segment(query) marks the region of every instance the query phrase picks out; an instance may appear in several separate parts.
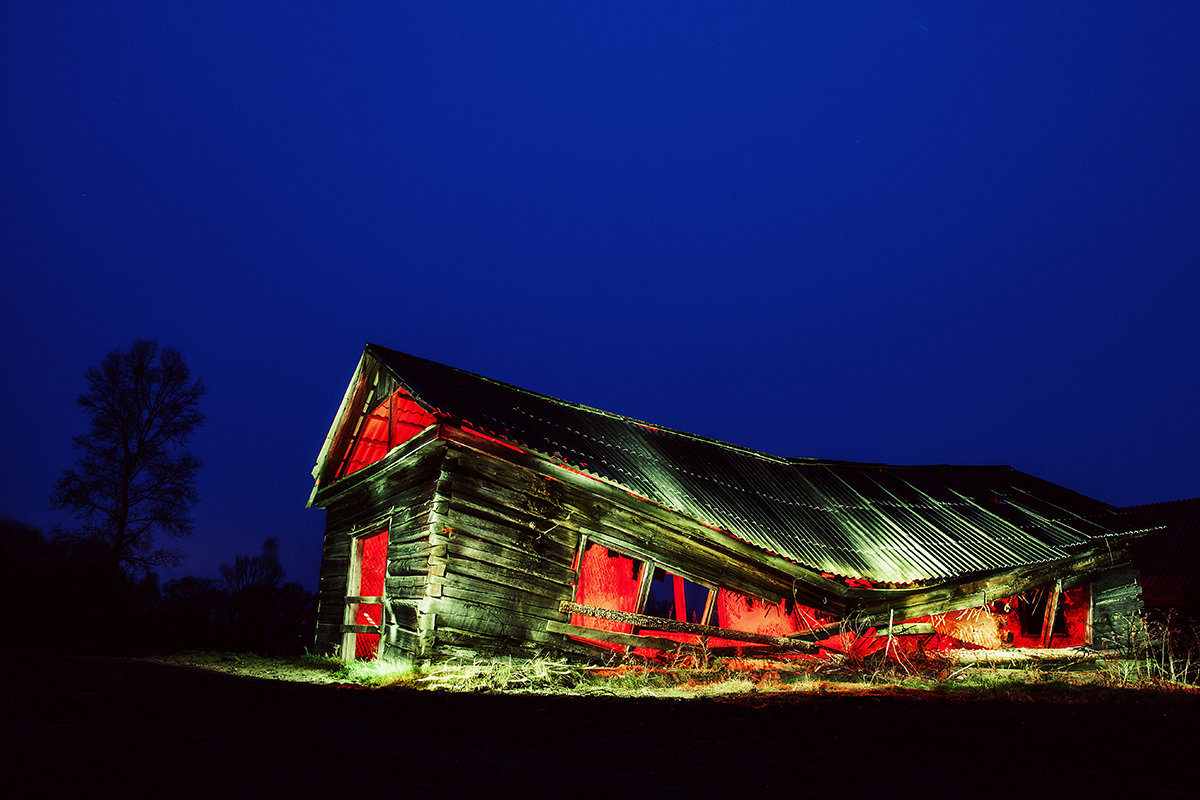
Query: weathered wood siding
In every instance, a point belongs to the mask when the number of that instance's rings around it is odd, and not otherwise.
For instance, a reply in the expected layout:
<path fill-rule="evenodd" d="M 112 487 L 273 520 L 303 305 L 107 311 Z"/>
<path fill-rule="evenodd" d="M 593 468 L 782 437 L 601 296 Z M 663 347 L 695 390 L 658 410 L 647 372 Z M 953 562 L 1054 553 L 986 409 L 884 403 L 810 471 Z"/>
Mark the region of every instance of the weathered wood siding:
<path fill-rule="evenodd" d="M 480 654 L 593 653 L 589 647 L 555 631 L 570 619 L 558 603 L 573 599 L 575 573 L 572 564 L 583 539 L 658 565 L 684 577 L 777 603 L 786 597 L 837 615 L 840 609 L 887 620 L 976 606 L 1055 579 L 1088 580 L 1096 573 L 1093 630 L 1097 646 L 1111 646 L 1124 632 L 1123 620 L 1141 607 L 1137 575 L 1124 553 L 1098 553 L 1068 564 L 1033 565 L 1011 573 L 913 590 L 855 590 L 813 577 L 808 571 L 765 554 L 739 540 L 545 458 L 460 428 L 431 431 L 317 495 L 318 505 L 328 510 L 319 596 L 318 648 L 332 653 L 341 637 L 354 537 L 389 529 L 382 655 L 439 658 Z"/>
<path fill-rule="evenodd" d="M 446 460 L 449 482 L 444 482 L 438 498 L 441 526 L 431 533 L 430 544 L 444 554 L 445 573 L 440 586 L 432 587 L 424 609 L 433 616 L 435 631 L 434 655 L 443 657 L 471 653 L 531 654 L 537 650 L 559 649 L 563 637 L 546 632 L 546 621 L 564 619 L 557 603 L 571 598 L 574 579 L 572 562 L 578 543 L 577 508 L 568 498 L 561 484 L 533 471 L 471 451 L 458 450 Z"/>
<path fill-rule="evenodd" d="M 1093 578 L 1093 613 L 1092 622 L 1094 646 L 1100 649 L 1120 649 L 1128 645 L 1129 629 L 1133 616 L 1141 612 L 1143 608 L 1139 575 L 1132 562 L 1125 562 L 1117 566 L 1096 574 Z"/>
<path fill-rule="evenodd" d="M 381 463 L 381 469 L 365 469 L 343 480 L 349 488 L 328 502 L 319 587 L 316 646 L 319 653 L 335 653 L 342 640 L 342 628 L 354 538 L 387 529 L 389 534 L 381 653 L 387 655 L 389 648 L 415 653 L 420 647 L 419 605 L 426 591 L 433 549 L 428 541 L 436 489 L 446 446 L 430 439 L 410 453 Z"/>
<path fill-rule="evenodd" d="M 445 574 L 437 579 L 420 611 L 431 615 L 434 645 L 430 655 L 442 657 L 480 653 L 530 654 L 548 651 L 592 653 L 591 649 L 547 628 L 548 623 L 565 623 L 569 617 L 558 604 L 573 597 L 575 574 L 572 564 L 583 538 L 659 564 L 687 577 L 778 600 L 790 582 L 784 575 L 771 575 L 760 565 L 715 548 L 684 532 L 687 521 L 680 518 L 680 528 L 663 523 L 672 513 L 608 486 L 576 486 L 539 470 L 466 447 L 453 445 L 444 467 L 450 480 L 443 480 L 435 505 L 440 511 L 440 525 L 431 533 L 430 544 L 445 555 Z"/>

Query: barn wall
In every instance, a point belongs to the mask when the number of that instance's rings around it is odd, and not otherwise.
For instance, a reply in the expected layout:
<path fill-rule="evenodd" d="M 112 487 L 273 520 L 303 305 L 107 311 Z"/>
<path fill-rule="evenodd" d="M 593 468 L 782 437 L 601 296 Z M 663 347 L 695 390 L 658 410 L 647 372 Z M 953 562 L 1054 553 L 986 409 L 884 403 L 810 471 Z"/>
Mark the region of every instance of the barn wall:
<path fill-rule="evenodd" d="M 566 623 L 569 617 L 558 609 L 559 602 L 572 599 L 576 574 L 574 562 L 582 537 L 640 558 L 649 558 L 688 577 L 778 601 L 791 582 L 784 576 L 768 575 L 769 569 L 715 549 L 641 512 L 646 502 L 598 483 L 584 488 L 532 468 L 467 447 L 452 446 L 436 504 L 441 514 L 428 542 L 436 552 L 432 559 L 445 567 L 421 608 L 434 631 L 431 655 L 441 657 L 479 653 L 531 654 L 548 650 L 593 654 L 591 649 L 563 635 L 547 632 L 547 622 Z"/>
<path fill-rule="evenodd" d="M 574 598 L 575 560 L 583 538 L 634 558 L 650 560 L 685 578 L 764 599 L 771 604 L 807 598 L 792 594 L 794 577 L 738 550 L 744 544 L 688 521 L 635 496 L 494 440 L 480 441 L 468 431 L 443 429 L 440 439 L 432 429 L 376 463 L 318 494 L 317 505 L 328 510 L 319 596 L 317 643 L 320 652 L 333 652 L 340 643 L 353 538 L 388 528 L 389 540 L 382 654 L 435 658 L 491 654 L 529 655 L 549 651 L 593 654 L 593 649 L 547 627 L 571 621 L 558 604 Z M 1140 608 L 1136 571 L 1122 561 L 1096 575 L 1093 623 L 1096 646 L 1108 646 L 1123 633 L 1122 618 Z M 998 596 L 992 580 L 978 586 L 948 587 L 937 611 L 986 604 Z M 1008 590 L 1044 583 L 1046 568 L 1034 566 L 1004 583 Z M 913 608 L 895 619 L 916 618 L 935 609 Z M 1092 572 L 1083 562 L 1070 570 Z M 967 592 L 957 603 L 950 595 Z M 983 592 L 981 602 L 968 590 Z"/>
<path fill-rule="evenodd" d="M 1096 574 L 1093 579 L 1093 636 L 1094 646 L 1101 649 L 1119 649 L 1128 644 L 1129 629 L 1132 618 L 1142 610 L 1141 588 L 1138 570 L 1129 562 L 1123 562 L 1117 566 Z"/>
<path fill-rule="evenodd" d="M 446 571 L 439 587 L 434 586 L 422 609 L 431 615 L 434 632 L 433 656 L 443 657 L 473 653 L 505 653 L 527 655 L 546 649 L 560 649 L 561 637 L 546 632 L 546 621 L 563 619 L 557 603 L 571 598 L 574 578 L 572 563 L 578 543 L 578 509 L 560 483 L 535 472 L 475 452 L 458 450 L 447 461 L 448 480 L 439 494 L 440 523 L 429 539 Z"/>
<path fill-rule="evenodd" d="M 385 656 L 390 651 L 418 652 L 420 631 L 418 607 L 426 591 L 432 548 L 428 540 L 437 482 L 440 475 L 445 445 L 428 436 L 411 449 L 338 482 L 335 495 L 317 499 L 327 512 L 318 595 L 316 652 L 334 654 L 341 642 L 353 538 L 388 529 L 388 564 L 384 590 L 385 602 L 383 639 Z"/>

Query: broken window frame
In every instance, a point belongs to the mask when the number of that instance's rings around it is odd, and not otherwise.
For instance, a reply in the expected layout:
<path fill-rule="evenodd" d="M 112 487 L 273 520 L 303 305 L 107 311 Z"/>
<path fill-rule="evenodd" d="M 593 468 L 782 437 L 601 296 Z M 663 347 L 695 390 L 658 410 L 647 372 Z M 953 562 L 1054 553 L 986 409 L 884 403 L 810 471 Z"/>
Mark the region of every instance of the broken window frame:
<path fill-rule="evenodd" d="M 708 590 L 699 624 L 709 625 L 715 612 L 719 588 L 718 584 L 705 580 L 653 557 L 636 547 L 592 534 L 582 534 L 575 558 L 576 579 L 572 591 L 572 602 L 578 601 L 584 555 L 592 545 L 603 547 L 621 557 L 628 558 L 638 566 L 638 588 L 632 613 L 666 619 L 657 615 L 647 615 L 645 611 L 655 574 L 660 570 L 667 576 L 680 578 Z M 640 635 L 642 631 L 655 629 L 644 626 L 631 626 L 631 635 Z"/>

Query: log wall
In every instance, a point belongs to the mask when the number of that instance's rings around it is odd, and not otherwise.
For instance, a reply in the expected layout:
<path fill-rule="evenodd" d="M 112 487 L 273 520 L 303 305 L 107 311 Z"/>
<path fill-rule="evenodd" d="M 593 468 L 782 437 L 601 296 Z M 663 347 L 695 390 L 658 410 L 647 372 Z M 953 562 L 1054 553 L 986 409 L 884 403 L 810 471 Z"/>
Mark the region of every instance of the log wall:
<path fill-rule="evenodd" d="M 446 446 L 428 436 L 411 448 L 385 460 L 380 469 L 366 469 L 345 480 L 337 495 L 323 499 L 327 514 L 318 592 L 316 650 L 323 654 L 337 654 L 341 645 L 354 538 L 388 530 L 388 565 L 385 580 L 381 655 L 387 655 L 389 651 L 419 653 L 421 634 L 419 605 L 426 592 L 434 549 L 428 541 L 434 508 L 434 500 Z"/>
<path fill-rule="evenodd" d="M 445 570 L 421 608 L 434 630 L 432 656 L 445 657 L 479 653 L 528 655 L 549 651 L 594 655 L 596 651 L 548 628 L 559 627 L 570 619 L 558 604 L 573 597 L 575 574 L 573 562 L 583 537 L 636 558 L 651 560 L 693 580 L 722 585 L 752 595 L 780 599 L 791 582 L 786 576 L 770 574 L 763 566 L 710 546 L 659 520 L 664 510 L 633 497 L 604 497 L 540 471 L 464 446 L 453 444 L 444 466 L 449 479 L 443 481 L 435 505 L 441 510 L 440 523 L 430 535 L 430 544 L 444 555 Z"/>
<path fill-rule="evenodd" d="M 1127 561 L 1110 569 L 1096 574 L 1093 578 L 1093 612 L 1092 616 L 1093 644 L 1098 649 L 1121 649 L 1128 645 L 1130 627 L 1133 617 L 1143 609 L 1139 572 L 1131 562 Z"/>

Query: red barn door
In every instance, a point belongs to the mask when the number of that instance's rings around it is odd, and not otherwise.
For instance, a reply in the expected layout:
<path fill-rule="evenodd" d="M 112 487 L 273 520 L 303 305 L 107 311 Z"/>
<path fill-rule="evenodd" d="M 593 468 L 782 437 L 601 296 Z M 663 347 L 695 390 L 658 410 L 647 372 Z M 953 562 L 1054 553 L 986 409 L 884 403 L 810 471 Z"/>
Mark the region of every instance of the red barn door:
<path fill-rule="evenodd" d="M 370 536 L 358 538 L 353 541 L 351 568 L 347 588 L 346 622 L 348 628 L 343 638 L 343 653 L 348 656 L 352 651 L 354 659 L 373 659 L 378 656 L 382 625 L 383 600 L 387 558 L 388 531 L 384 530 Z"/>

